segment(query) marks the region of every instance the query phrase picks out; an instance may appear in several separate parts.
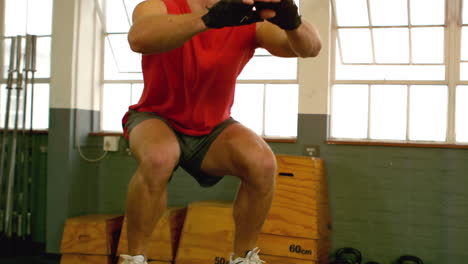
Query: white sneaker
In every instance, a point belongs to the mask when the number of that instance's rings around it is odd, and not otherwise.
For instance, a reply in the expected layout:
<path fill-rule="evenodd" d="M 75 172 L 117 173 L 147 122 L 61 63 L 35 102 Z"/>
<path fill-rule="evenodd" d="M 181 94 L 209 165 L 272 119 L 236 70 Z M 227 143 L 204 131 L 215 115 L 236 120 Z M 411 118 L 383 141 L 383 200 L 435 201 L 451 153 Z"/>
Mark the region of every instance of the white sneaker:
<path fill-rule="evenodd" d="M 123 263 L 121 264 L 147 264 L 143 255 L 132 256 L 123 254 L 119 256 L 124 259 Z"/>
<path fill-rule="evenodd" d="M 258 254 L 260 250 L 259 250 L 258 246 L 257 248 L 255 248 L 251 251 L 248 252 L 244 258 L 239 257 L 233 260 L 233 254 L 231 255 L 230 260 L 230 264 L 261 264 L 266 262 L 262 260 L 261 260 Z"/>

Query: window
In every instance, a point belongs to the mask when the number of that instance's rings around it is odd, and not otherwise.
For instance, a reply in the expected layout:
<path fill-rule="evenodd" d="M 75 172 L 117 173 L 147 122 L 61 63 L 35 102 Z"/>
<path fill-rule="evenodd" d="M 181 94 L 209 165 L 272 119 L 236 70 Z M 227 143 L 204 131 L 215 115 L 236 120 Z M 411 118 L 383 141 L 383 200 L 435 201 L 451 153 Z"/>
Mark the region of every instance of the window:
<path fill-rule="evenodd" d="M 232 116 L 264 137 L 287 138 L 293 138 L 297 136 L 298 95 L 299 91 L 297 76 L 297 58 L 276 58 L 263 49 L 258 49 L 252 59 L 239 77 L 236 89 L 235 102 L 232 111 Z M 128 46 L 127 33 L 130 27 L 132 11 L 141 0 L 105 0 L 102 9 L 106 19 L 106 38 L 103 95 L 101 118 L 101 128 L 105 131 L 122 131 L 120 119 L 127 110 L 128 106 L 137 102 L 143 90 L 143 83 L 141 71 L 141 56 L 131 51 Z"/>
<path fill-rule="evenodd" d="M 3 37 L 3 42 L 1 46 L 3 61 L 0 65 L 1 72 L 0 85 L 1 92 L 0 95 L 1 102 L 0 117 L 0 127 L 5 128 L 6 105 L 8 93 L 6 87 L 10 62 L 11 39 L 21 36 L 22 48 L 22 65 L 21 72 L 24 68 L 25 64 L 26 35 L 33 35 L 37 36 L 36 56 L 36 70 L 34 74 L 35 82 L 34 88 L 31 84 L 31 80 L 29 80 L 26 92 L 27 96 L 27 102 L 25 128 L 31 128 L 31 123 L 34 129 L 48 129 L 49 102 L 51 38 L 52 24 L 52 0 L 1 0 L 4 4 L 4 10 L 0 10 L 3 14 L 4 22 L 3 32 L 0 32 Z M 16 79 L 10 96 L 11 104 L 9 113 L 10 115 L 8 127 L 13 129 L 14 125 L 14 121 L 16 98 Z M 20 104 L 19 119 L 22 120 L 23 116 L 24 93 L 22 92 L 19 99 Z M 28 71 L 28 78 L 32 77 L 31 71 Z M 33 122 L 31 122 L 31 112 L 33 115 Z M 23 72 L 23 79 L 26 73 Z"/>
<path fill-rule="evenodd" d="M 458 0 L 331 0 L 334 16 L 333 35 L 337 38 L 333 54 L 335 63 L 331 91 L 330 124 L 329 139 L 336 140 L 419 142 L 453 144 L 468 144 L 468 110 L 465 105 L 467 101 L 468 67 L 468 13 L 466 7 L 462 13 Z M 465 8 L 468 4 L 468 0 L 462 0 Z"/>

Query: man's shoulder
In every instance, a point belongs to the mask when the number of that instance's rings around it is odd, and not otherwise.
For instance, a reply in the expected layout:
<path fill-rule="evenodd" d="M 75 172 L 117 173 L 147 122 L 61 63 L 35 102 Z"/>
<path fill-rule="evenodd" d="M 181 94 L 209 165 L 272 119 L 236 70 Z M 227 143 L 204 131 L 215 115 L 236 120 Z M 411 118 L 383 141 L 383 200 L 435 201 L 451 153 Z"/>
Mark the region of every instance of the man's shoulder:
<path fill-rule="evenodd" d="M 137 16 L 142 16 L 152 14 L 150 15 L 158 14 L 162 14 L 160 15 L 166 14 L 168 13 L 168 9 L 164 0 L 145 0 L 140 3 L 135 7 L 134 12 L 134 17 Z"/>

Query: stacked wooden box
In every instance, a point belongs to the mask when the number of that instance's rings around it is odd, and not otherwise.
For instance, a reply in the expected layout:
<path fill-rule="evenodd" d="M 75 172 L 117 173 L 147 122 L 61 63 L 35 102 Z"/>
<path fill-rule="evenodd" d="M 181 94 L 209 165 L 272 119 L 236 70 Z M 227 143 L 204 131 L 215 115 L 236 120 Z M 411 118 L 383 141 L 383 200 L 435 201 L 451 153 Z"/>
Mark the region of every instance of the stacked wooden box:
<path fill-rule="evenodd" d="M 328 263 L 330 247 L 330 237 L 331 221 L 329 209 L 327 186 L 324 161 L 317 158 L 282 155 L 277 155 L 277 184 L 272 207 L 260 235 L 258 243 L 264 260 L 271 263 L 302 263 L 307 260 L 311 263 Z"/>
<path fill-rule="evenodd" d="M 111 215 L 87 215 L 68 219 L 65 223 L 64 231 L 61 243 L 61 254 L 62 252 L 61 264 L 76 264 L 80 263 L 95 264 L 112 264 L 114 258 L 121 229 L 123 220 L 123 216 Z"/>
<path fill-rule="evenodd" d="M 276 191 L 272 206 L 257 243 L 261 250 L 262 259 L 273 264 L 327 264 L 330 247 L 330 217 L 324 165 L 323 160 L 314 158 L 282 155 L 277 155 L 278 168 Z M 176 264 L 225 264 L 229 262 L 229 255 L 233 250 L 234 226 L 232 215 L 232 203 L 214 202 L 199 202 L 193 203 L 188 207 L 187 214 L 176 258 Z"/>
<path fill-rule="evenodd" d="M 179 245 L 175 262 L 177 264 L 227 264 L 229 261 L 228 257 L 232 250 L 234 235 L 234 223 L 232 215 L 232 202 L 209 201 L 193 202 L 188 206 L 187 213 Z"/>
<path fill-rule="evenodd" d="M 149 262 L 156 264 L 169 264 L 174 262 L 181 231 L 185 218 L 186 208 L 168 208 L 165 212 L 157 224 L 151 236 L 148 246 L 147 259 L 148 257 Z M 128 246 L 126 222 L 125 218 L 118 246 L 117 255 L 123 254 L 127 254 Z M 120 257 L 118 263 L 124 262 Z"/>

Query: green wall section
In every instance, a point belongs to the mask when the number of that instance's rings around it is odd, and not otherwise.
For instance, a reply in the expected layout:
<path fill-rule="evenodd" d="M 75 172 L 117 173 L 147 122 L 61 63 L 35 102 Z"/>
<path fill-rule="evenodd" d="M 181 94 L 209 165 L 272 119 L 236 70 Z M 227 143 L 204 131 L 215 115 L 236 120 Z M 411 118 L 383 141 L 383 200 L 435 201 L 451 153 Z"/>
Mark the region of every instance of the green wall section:
<path fill-rule="evenodd" d="M 312 144 L 320 146 L 320 155 L 326 162 L 333 222 L 332 250 L 346 246 L 355 247 L 362 251 L 365 260 L 374 260 L 383 263 L 392 263 L 401 254 L 414 254 L 422 258 L 426 263 L 449 264 L 464 263 L 468 256 L 466 249 L 468 242 L 468 160 L 468 150 L 424 148 L 326 145 L 327 115 L 299 115 L 299 134 L 297 143 L 270 143 L 276 154 L 302 155 L 304 145 Z M 51 126 L 49 136 L 47 202 L 47 251 L 58 254 L 63 224 L 66 218 L 81 214 L 100 213 L 124 213 L 127 184 L 136 168 L 136 163 L 129 154 L 125 140 L 121 138 L 119 151 L 108 155 L 101 162 L 89 163 L 80 158 L 73 143 L 74 132 L 71 128 L 77 114 L 65 109 L 51 109 Z M 200 187 L 181 168 L 175 172 L 169 187 L 169 206 L 184 206 L 193 201 L 211 199 L 232 200 L 235 196 L 239 181 L 232 177 L 227 177 L 215 187 L 208 189 Z M 85 156 L 95 158 L 102 154 L 102 136 L 87 136 L 84 128 L 79 132 L 82 137 L 82 151 Z M 97 114 L 79 110 L 80 123 L 89 124 Z"/>
<path fill-rule="evenodd" d="M 47 206 L 46 215 L 46 251 L 52 253 L 59 253 L 60 249 L 60 244 L 64 223 L 67 218 L 85 214 L 94 213 L 95 208 L 89 206 L 97 196 L 95 182 L 98 178 L 99 164 L 87 162 L 81 158 L 78 151 L 76 142 L 80 141 L 83 146 L 81 150 L 88 153 L 93 156 L 100 152 L 96 147 L 92 147 L 88 142 L 87 135 L 93 125 L 97 115 L 95 112 L 84 110 L 56 109 L 51 109 L 49 119 L 50 120 L 49 129 L 47 171 L 47 195 L 46 202 Z M 78 123 L 78 129 L 74 129 Z"/>
<path fill-rule="evenodd" d="M 44 134 L 33 135 L 32 142 L 33 149 L 32 156 L 32 172 L 33 170 L 32 179 L 32 192 L 33 197 L 32 218 L 33 219 L 31 228 L 33 241 L 41 242 L 45 241 L 46 231 L 45 227 L 46 223 L 45 215 L 46 211 L 47 185 L 47 147 L 48 135 Z"/>
<path fill-rule="evenodd" d="M 468 183 L 468 152 L 464 150 L 380 147 L 329 146 L 324 154 L 328 167 L 329 186 L 332 205 L 334 233 L 333 244 L 335 248 L 350 245 L 362 249 L 367 257 L 388 263 L 398 255 L 407 254 L 416 254 L 431 263 L 463 263 L 467 256 L 466 245 L 468 241 L 468 196 L 466 190 Z"/>

